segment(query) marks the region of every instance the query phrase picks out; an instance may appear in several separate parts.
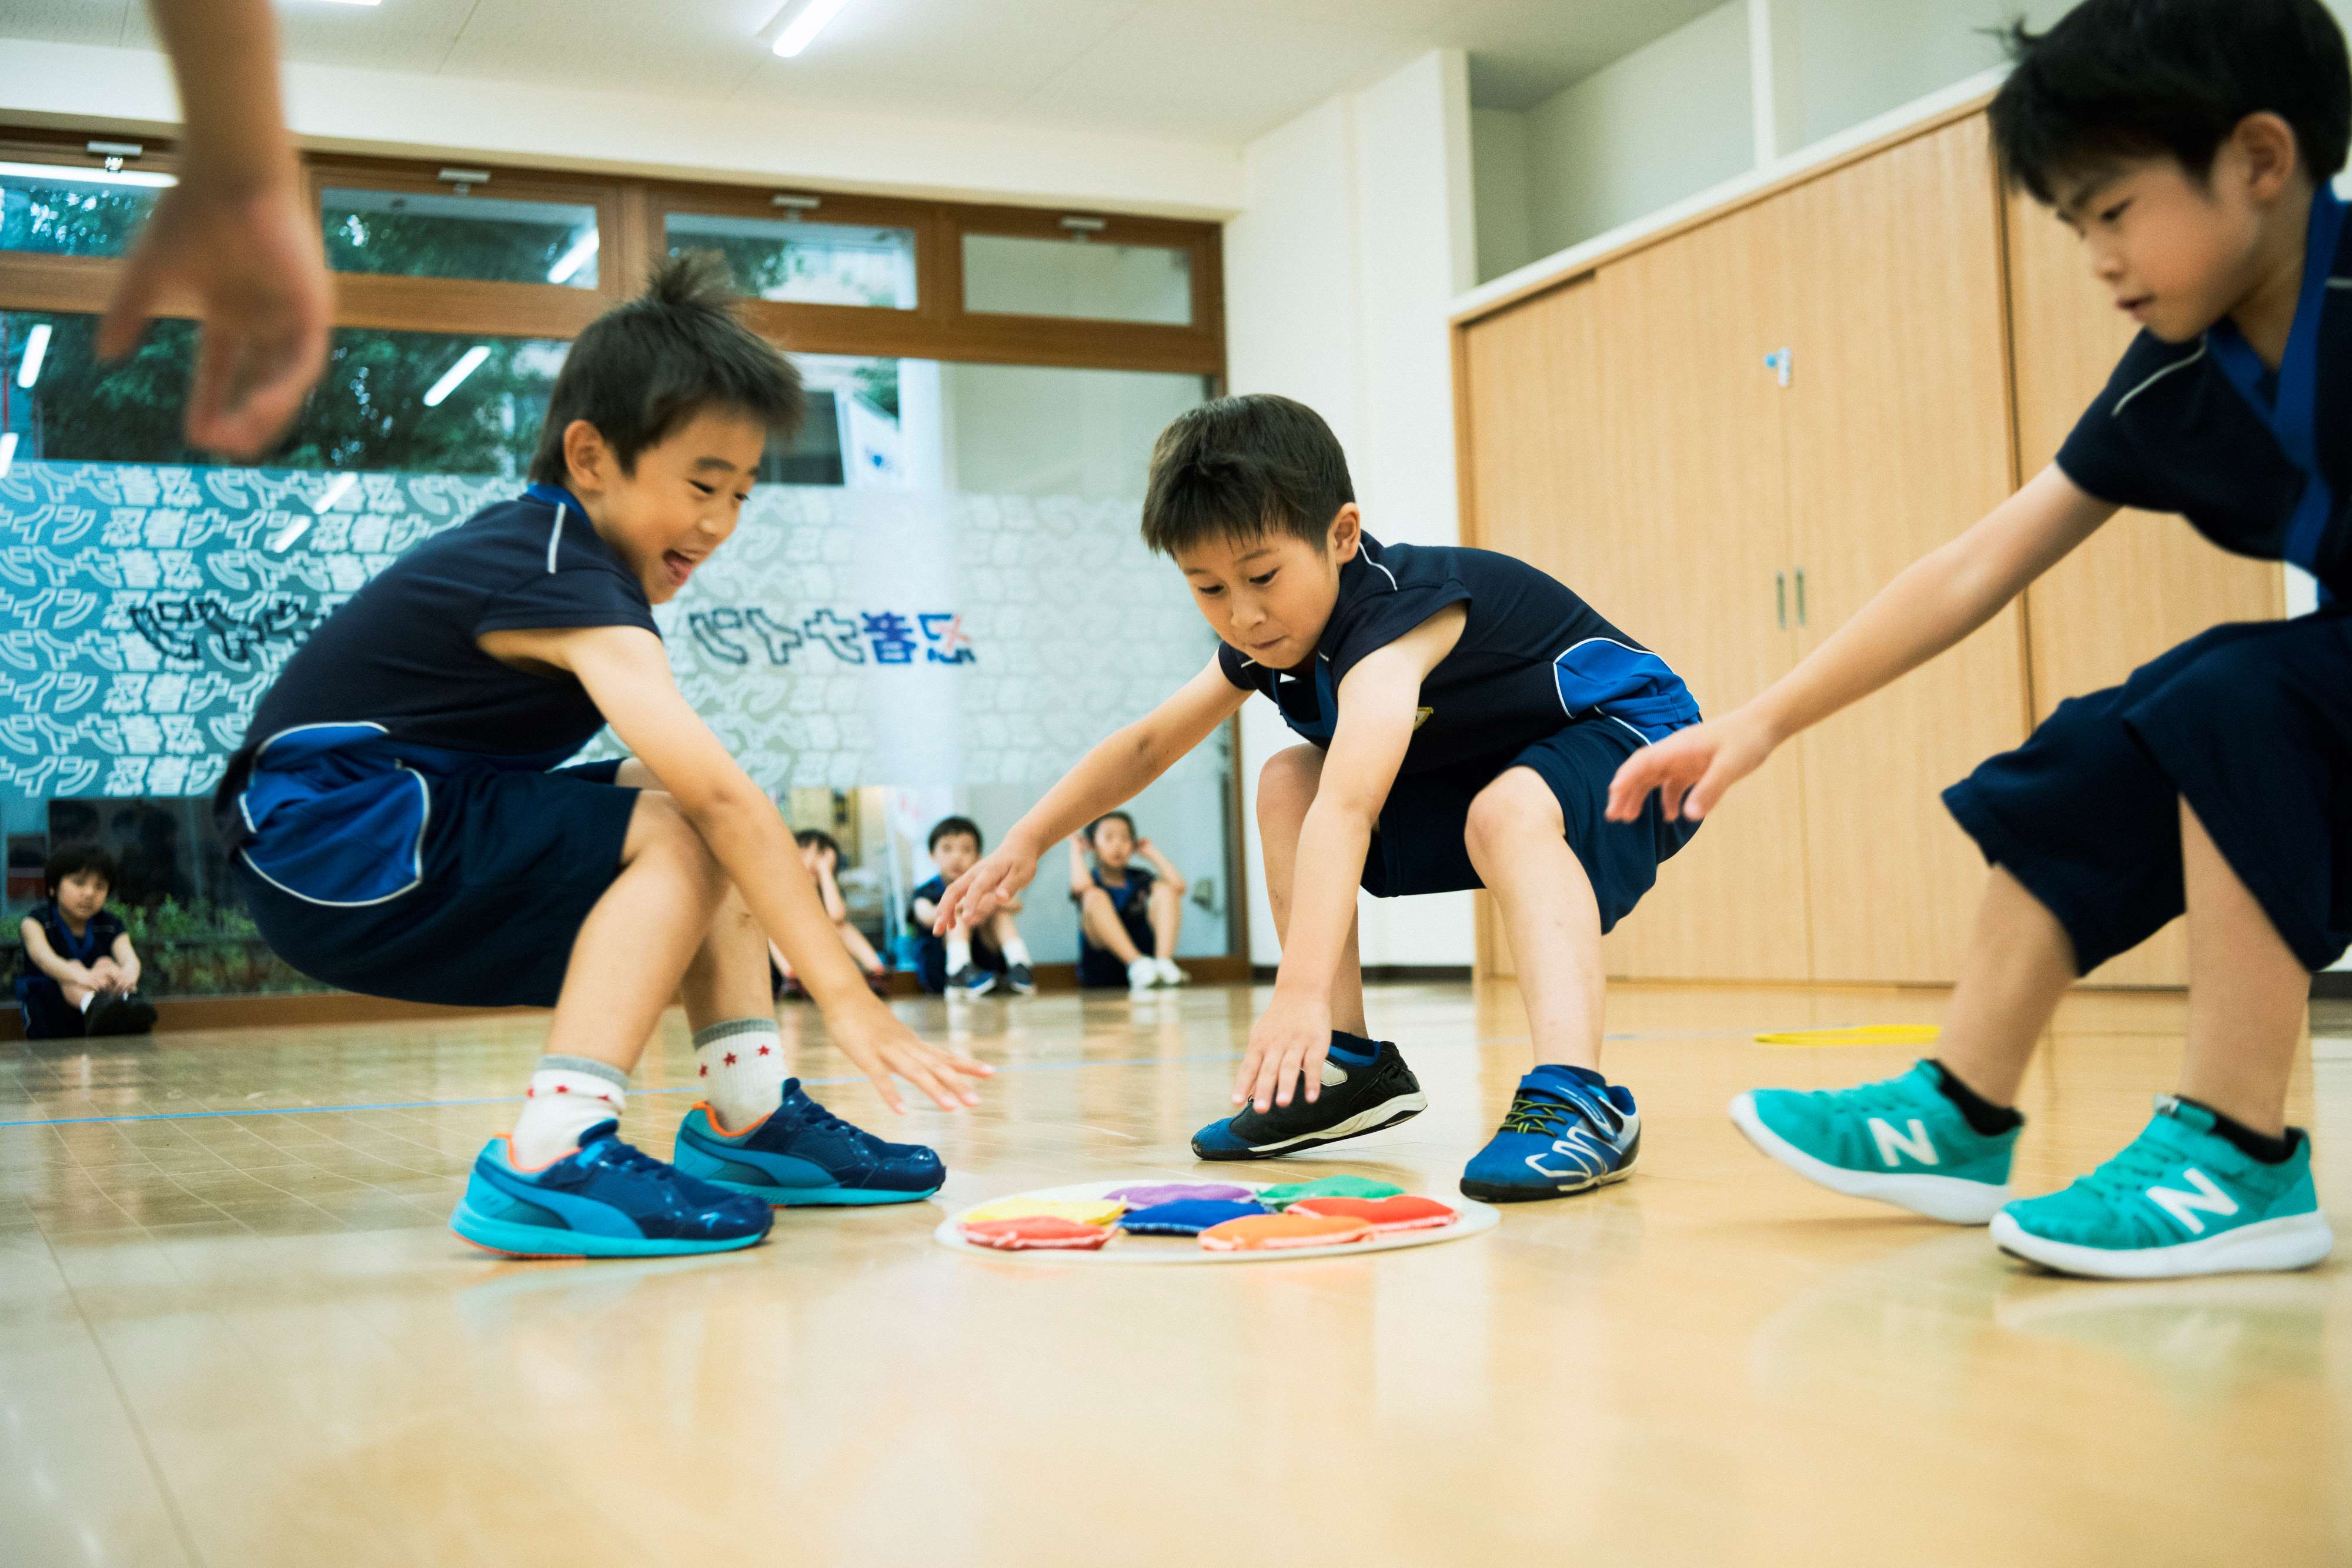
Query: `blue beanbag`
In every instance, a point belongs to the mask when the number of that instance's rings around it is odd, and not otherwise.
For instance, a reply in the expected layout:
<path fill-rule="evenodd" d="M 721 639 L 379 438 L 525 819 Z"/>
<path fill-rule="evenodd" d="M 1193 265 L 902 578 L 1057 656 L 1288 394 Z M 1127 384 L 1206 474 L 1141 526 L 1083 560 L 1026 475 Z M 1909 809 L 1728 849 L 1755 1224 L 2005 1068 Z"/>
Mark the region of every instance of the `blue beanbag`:
<path fill-rule="evenodd" d="M 1226 1221 L 1265 1213 L 1265 1207 L 1256 1202 L 1206 1199 L 1184 1199 L 1129 1211 L 1117 1221 L 1120 1228 L 1133 1233 L 1192 1236 Z"/>

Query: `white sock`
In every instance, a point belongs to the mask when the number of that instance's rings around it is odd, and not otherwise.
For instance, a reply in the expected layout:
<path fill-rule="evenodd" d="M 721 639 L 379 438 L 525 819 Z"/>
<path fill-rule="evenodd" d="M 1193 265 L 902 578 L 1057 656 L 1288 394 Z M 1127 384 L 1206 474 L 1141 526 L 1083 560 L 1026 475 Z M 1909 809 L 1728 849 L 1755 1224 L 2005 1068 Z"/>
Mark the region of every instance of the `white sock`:
<path fill-rule="evenodd" d="M 1186 983 L 1189 977 L 1171 958 L 1162 957 L 1154 961 L 1158 976 L 1161 985 L 1177 986 Z"/>
<path fill-rule="evenodd" d="M 1134 990 L 1146 990 L 1159 983 L 1160 977 L 1156 961 L 1149 956 L 1139 956 L 1128 966 L 1128 974 L 1130 988 Z"/>
<path fill-rule="evenodd" d="M 79 1006 L 79 1010 L 87 1012 L 98 997 L 99 993 L 94 990 L 85 995 L 82 1001 Z"/>
<path fill-rule="evenodd" d="M 1001 949 L 1008 964 L 1028 967 L 1032 964 L 1029 949 L 1016 931 L 1006 937 L 1002 945 Z"/>
<path fill-rule="evenodd" d="M 581 1135 L 597 1124 L 620 1118 L 625 1107 L 626 1075 L 610 1065 L 586 1058 L 550 1054 L 542 1057 L 530 1082 L 525 1105 L 516 1124 L 512 1136 L 513 1162 L 519 1169 L 535 1170 L 564 1157 L 577 1150 Z"/>
<path fill-rule="evenodd" d="M 749 1018 L 716 1023 L 695 1033 L 694 1043 L 704 1096 L 724 1132 L 739 1132 L 777 1110 L 787 1073 L 781 1034 L 773 1018 Z"/>
<path fill-rule="evenodd" d="M 960 972 L 971 962 L 971 941 L 968 933 L 957 932 L 950 935 L 945 938 L 946 966 L 948 974 L 951 977 Z"/>

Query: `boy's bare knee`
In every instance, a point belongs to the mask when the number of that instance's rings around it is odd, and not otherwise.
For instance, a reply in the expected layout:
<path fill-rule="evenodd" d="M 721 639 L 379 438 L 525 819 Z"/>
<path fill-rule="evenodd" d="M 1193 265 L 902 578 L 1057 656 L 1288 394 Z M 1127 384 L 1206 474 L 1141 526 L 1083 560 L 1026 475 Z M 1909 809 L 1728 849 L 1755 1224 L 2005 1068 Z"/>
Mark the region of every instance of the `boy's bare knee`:
<path fill-rule="evenodd" d="M 1288 747 L 1270 757 L 1261 771 L 1256 808 L 1262 823 L 1302 819 L 1314 799 L 1318 787 L 1324 755 L 1320 749 L 1308 744 Z"/>
<path fill-rule="evenodd" d="M 1522 846 L 1537 839 L 1561 837 L 1566 828 L 1558 801 L 1540 777 L 1527 768 L 1510 768 L 1474 796 L 1465 819 L 1465 841 L 1475 862 L 1482 867 L 1505 863 Z"/>
<path fill-rule="evenodd" d="M 713 904 L 735 891 L 698 832 L 667 794 L 647 790 L 638 795 L 625 842 L 623 859 L 626 864 L 655 863 L 703 883 Z"/>

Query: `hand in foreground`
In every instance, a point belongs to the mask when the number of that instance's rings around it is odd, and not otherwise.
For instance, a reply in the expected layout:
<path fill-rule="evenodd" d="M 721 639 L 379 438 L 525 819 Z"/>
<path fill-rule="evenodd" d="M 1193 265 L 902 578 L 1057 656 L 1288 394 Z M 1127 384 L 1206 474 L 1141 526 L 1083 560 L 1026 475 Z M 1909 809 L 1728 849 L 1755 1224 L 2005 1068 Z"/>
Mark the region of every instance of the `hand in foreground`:
<path fill-rule="evenodd" d="M 1769 756 L 1773 744 L 1759 724 L 1738 711 L 1724 719 L 1689 727 L 1636 752 L 1621 766 L 1611 785 L 1606 815 L 1611 821 L 1629 822 L 1638 820 L 1649 793 L 1656 789 L 1664 819 L 1701 821 L 1731 786 L 1755 770 Z"/>
<path fill-rule="evenodd" d="M 892 1076 L 903 1077 L 944 1110 L 953 1111 L 980 1103 L 976 1091 L 959 1077 L 992 1077 L 995 1069 L 960 1051 L 935 1047 L 922 1040 L 877 1001 L 867 1000 L 826 1018 L 830 1037 L 872 1082 L 892 1113 L 903 1114 L 905 1109 Z"/>
<path fill-rule="evenodd" d="M 961 925 L 977 926 L 997 910 L 1012 904 L 1020 891 L 1033 880 L 1036 870 L 1035 858 L 1002 847 L 978 862 L 942 893 L 932 925 L 933 935 L 944 936 Z"/>
<path fill-rule="evenodd" d="M 1233 1099 L 1236 1105 L 1248 1102 L 1262 1115 L 1273 1105 L 1290 1105 L 1295 1083 L 1303 1072 L 1307 1102 L 1319 1099 L 1322 1066 L 1329 1048 L 1332 1025 L 1328 1001 L 1286 999 L 1278 989 L 1273 1002 L 1254 1026 L 1235 1080 Z"/>
<path fill-rule="evenodd" d="M 203 323 L 184 428 L 190 444 L 244 460 L 257 456 L 285 432 L 325 365 L 333 295 L 315 213 L 306 210 L 299 179 L 245 189 L 212 181 L 202 169 L 191 169 L 179 184 L 165 192 L 139 236 L 100 329 L 97 349 L 101 359 L 115 360 L 132 350 L 148 320 L 161 309 L 194 308 Z"/>

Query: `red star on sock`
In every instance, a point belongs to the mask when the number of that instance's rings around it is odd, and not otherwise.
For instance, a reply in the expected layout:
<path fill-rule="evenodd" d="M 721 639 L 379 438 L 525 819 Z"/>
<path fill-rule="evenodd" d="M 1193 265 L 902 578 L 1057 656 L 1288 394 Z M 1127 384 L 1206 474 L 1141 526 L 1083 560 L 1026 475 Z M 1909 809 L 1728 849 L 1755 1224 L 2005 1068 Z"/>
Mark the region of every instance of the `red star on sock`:
<path fill-rule="evenodd" d="M 698 1075 L 704 1078 L 708 1078 L 708 1069 L 707 1065 L 703 1065 L 698 1070 Z"/>
<path fill-rule="evenodd" d="M 555 1092 L 559 1093 L 568 1093 L 568 1085 L 558 1084 L 556 1088 Z"/>
<path fill-rule="evenodd" d="M 758 1049 L 757 1054 L 761 1056 L 766 1056 L 771 1054 L 771 1048 L 763 1045 Z"/>
<path fill-rule="evenodd" d="M 723 1059 L 723 1065 L 731 1066 L 737 1064 L 738 1059 L 736 1053 L 726 1053 Z"/>

